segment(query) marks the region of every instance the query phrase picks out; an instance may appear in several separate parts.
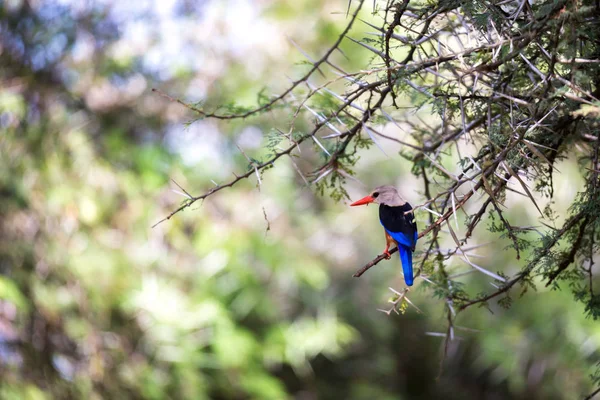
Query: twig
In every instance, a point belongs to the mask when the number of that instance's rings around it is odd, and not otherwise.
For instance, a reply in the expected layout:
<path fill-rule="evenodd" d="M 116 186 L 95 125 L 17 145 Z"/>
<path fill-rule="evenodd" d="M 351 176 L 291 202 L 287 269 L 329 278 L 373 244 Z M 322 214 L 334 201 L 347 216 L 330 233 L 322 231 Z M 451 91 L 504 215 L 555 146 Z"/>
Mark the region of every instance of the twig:
<path fill-rule="evenodd" d="M 259 107 L 241 114 L 223 115 L 212 113 L 208 113 L 193 105 L 185 102 L 179 99 L 174 98 L 155 88 L 151 89 L 169 100 L 176 102 L 206 118 L 212 118 L 225 120 L 232 119 L 243 119 L 256 114 L 269 110 L 277 103 L 282 100 L 298 86 L 306 81 L 314 72 L 319 70 L 320 66 L 326 62 L 333 52 L 337 49 L 352 27 L 364 3 L 364 0 L 359 0 L 359 3 L 349 22 L 344 30 L 338 37 L 336 41 L 319 60 L 312 64 L 312 68 L 302 77 L 293 82 L 285 91 L 271 100 L 267 103 Z"/>

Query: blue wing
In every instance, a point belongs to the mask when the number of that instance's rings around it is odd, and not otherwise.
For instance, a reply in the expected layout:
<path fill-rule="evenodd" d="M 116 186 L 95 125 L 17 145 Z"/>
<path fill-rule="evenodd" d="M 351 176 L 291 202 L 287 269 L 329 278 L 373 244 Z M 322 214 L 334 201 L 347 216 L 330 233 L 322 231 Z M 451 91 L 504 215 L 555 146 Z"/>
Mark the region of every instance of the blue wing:
<path fill-rule="evenodd" d="M 392 232 L 386 229 L 386 232 L 395 240 L 400 244 L 401 244 L 410 248 L 413 248 L 416 242 L 418 237 L 418 234 L 415 230 L 414 235 L 414 236 L 415 237 L 411 238 L 407 235 L 401 232 Z"/>
<path fill-rule="evenodd" d="M 413 286 L 414 277 L 413 273 L 412 256 L 412 249 L 418 238 L 418 233 L 415 231 L 412 240 L 406 235 L 400 232 L 392 232 L 386 229 L 386 231 L 392 238 L 398 242 L 398 248 L 403 270 L 405 283 L 409 286 Z"/>

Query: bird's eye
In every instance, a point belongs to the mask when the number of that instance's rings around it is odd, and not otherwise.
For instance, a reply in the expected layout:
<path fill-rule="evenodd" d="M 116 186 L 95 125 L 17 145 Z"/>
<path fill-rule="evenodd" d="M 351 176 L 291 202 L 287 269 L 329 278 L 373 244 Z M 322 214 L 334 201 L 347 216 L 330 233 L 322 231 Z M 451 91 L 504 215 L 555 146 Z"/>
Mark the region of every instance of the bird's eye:
<path fill-rule="evenodd" d="M 378 192 L 374 192 L 372 195 L 373 198 L 377 198 L 379 194 Z"/>

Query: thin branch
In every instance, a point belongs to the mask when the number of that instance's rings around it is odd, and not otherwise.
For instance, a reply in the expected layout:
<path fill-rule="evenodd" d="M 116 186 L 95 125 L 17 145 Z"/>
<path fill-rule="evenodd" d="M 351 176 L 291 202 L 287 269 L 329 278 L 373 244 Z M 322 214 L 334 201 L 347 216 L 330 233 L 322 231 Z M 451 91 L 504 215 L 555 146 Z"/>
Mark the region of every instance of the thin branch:
<path fill-rule="evenodd" d="M 271 100 L 267 103 L 259 107 L 241 114 L 224 115 L 213 113 L 208 113 L 193 105 L 172 97 L 153 87 L 152 91 L 156 92 L 172 101 L 176 102 L 206 118 L 212 118 L 225 120 L 234 119 L 243 119 L 256 114 L 270 110 L 274 105 L 283 99 L 301 84 L 305 82 L 314 72 L 319 70 L 320 66 L 326 62 L 333 52 L 337 49 L 352 27 L 364 3 L 364 0 L 359 0 L 359 3 L 345 29 L 338 37 L 336 41 L 319 60 L 312 64 L 312 68 L 302 77 L 296 80 L 282 93 Z"/>

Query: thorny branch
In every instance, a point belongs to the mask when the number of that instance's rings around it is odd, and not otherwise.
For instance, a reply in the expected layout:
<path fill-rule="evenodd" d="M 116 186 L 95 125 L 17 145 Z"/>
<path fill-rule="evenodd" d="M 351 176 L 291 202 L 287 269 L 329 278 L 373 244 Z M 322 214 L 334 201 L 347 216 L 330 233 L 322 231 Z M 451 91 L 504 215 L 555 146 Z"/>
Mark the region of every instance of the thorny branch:
<path fill-rule="evenodd" d="M 261 106 L 238 113 L 217 114 L 159 92 L 161 96 L 185 106 L 202 118 L 241 119 L 259 115 L 280 106 L 294 107 L 287 134 L 280 130 L 283 145 L 262 161 L 253 161 L 246 172 L 197 196 L 190 196 L 159 224 L 197 202 L 254 175 L 259 175 L 283 156 L 297 156 L 301 146 L 311 142 L 324 159 L 306 178 L 294 162 L 294 166 L 303 179 L 321 190 L 330 189 L 347 196 L 344 187 L 361 149 L 374 144 L 384 151 L 378 140 L 401 144 L 401 155 L 413 163 L 413 173 L 422 179 L 424 201 L 411 210 L 428 223 L 418 235 L 425 243 L 416 254 L 417 276 L 438 290 L 444 291 L 449 327 L 446 337 L 449 341 L 453 320 L 458 312 L 509 293 L 516 284 L 528 285 L 533 276 L 544 276 L 550 284 L 565 278 L 569 266 L 581 260 L 588 260 L 589 291 L 593 297 L 591 265 L 599 244 L 594 238 L 598 217 L 590 204 L 598 203 L 598 148 L 600 144 L 597 117 L 582 106 L 598 108 L 600 91 L 600 41 L 588 33 L 597 28 L 593 22 L 600 12 L 597 7 L 580 7 L 577 2 L 558 0 L 536 2 L 448 1 L 417 2 L 409 0 L 381 1 L 384 7 L 372 10 L 381 18 L 380 23 L 365 22 L 377 39 L 357 39 L 354 32 L 365 0 L 360 0 L 349 18 L 348 24 L 331 47 L 299 79 L 292 81 L 287 89 Z M 541 232 L 535 227 L 522 227 L 512 221 L 503 203 L 508 192 L 517 193 L 529 201 L 547 227 L 553 223 L 552 210 L 539 208 L 537 197 L 554 195 L 553 177 L 556 162 L 572 153 L 573 148 L 581 149 L 579 157 L 591 161 L 585 175 L 588 194 L 580 193 L 577 207 L 572 208 L 562 227 Z M 491 223 L 493 230 L 508 239 L 516 259 L 529 257 L 520 271 L 511 277 L 488 270 L 472 262 L 474 246 L 464 247 L 485 220 Z M 448 273 L 447 259 L 458 256 L 474 270 L 492 277 L 496 290 L 475 297 L 457 289 L 452 281 L 465 273 Z M 335 63 L 334 53 L 346 39 L 374 54 L 370 68 L 350 73 Z M 381 253 L 353 274 L 358 278 L 386 257 Z M 298 117 L 314 121 L 308 132 L 296 132 L 294 126 Z M 326 73 L 325 66 L 329 66 L 333 75 L 318 85 L 312 82 L 315 71 Z M 441 249 L 442 238 L 449 233 L 457 246 L 447 250 Z M 337 93 L 333 89 L 340 80 L 349 82 L 345 93 Z M 413 105 L 406 110 L 397 102 L 409 96 Z M 569 251 L 561 253 L 555 249 L 560 242 L 569 242 Z M 335 105 L 319 103 L 320 95 L 332 99 Z M 542 237 L 534 243 L 531 232 L 538 232 Z M 425 121 L 420 117 L 424 112 L 435 116 Z M 392 135 L 385 125 L 398 128 Z M 405 136 L 401 133 L 405 126 L 411 127 Z M 451 165 L 458 157 L 459 165 Z"/>

